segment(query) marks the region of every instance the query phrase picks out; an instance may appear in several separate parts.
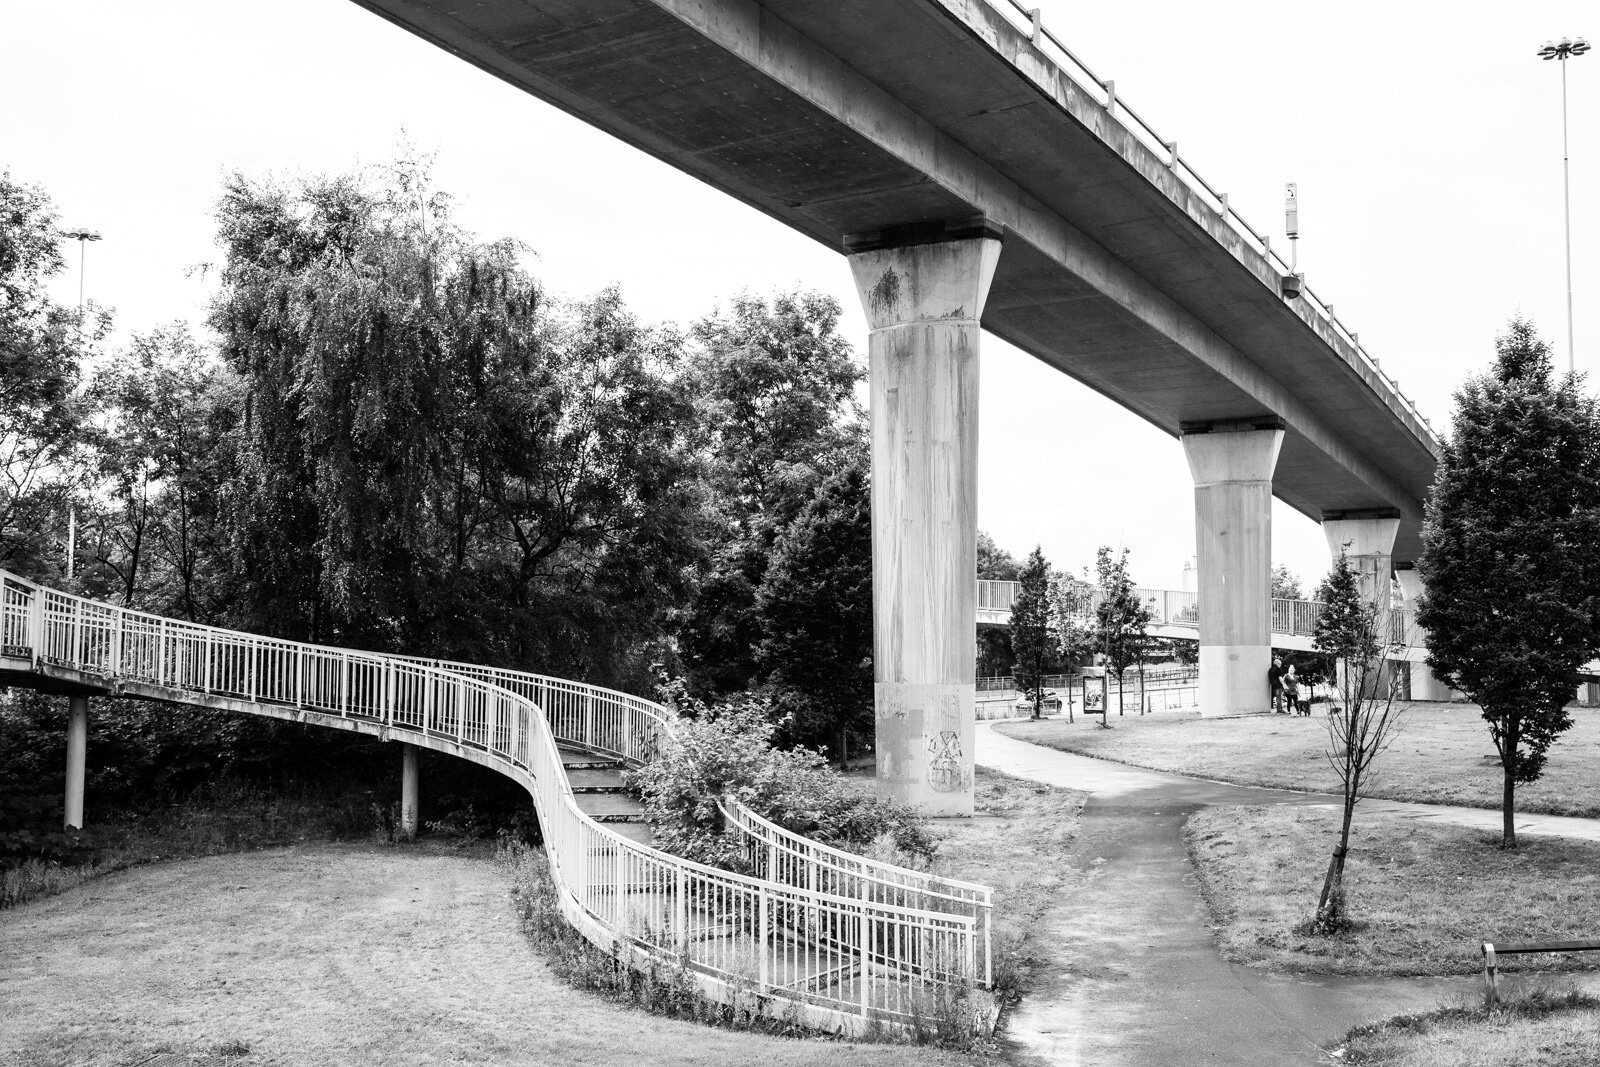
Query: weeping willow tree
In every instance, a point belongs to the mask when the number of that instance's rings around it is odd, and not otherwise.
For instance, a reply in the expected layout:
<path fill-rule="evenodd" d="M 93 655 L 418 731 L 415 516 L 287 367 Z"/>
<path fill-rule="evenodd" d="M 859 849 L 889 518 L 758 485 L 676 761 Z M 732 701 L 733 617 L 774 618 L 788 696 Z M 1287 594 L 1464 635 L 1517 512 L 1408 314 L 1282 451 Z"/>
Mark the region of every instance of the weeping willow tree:
<path fill-rule="evenodd" d="M 681 351 L 676 333 L 641 327 L 612 289 L 575 304 L 550 300 L 519 264 L 524 250 L 513 241 L 482 242 L 453 223 L 448 197 L 431 189 L 425 160 L 407 159 L 385 169 L 286 184 L 234 175 L 216 211 L 225 259 L 210 322 L 223 337 L 222 355 L 245 382 L 242 476 L 250 487 L 234 528 L 241 572 L 252 576 L 243 606 L 255 623 L 294 636 L 518 664 L 605 680 L 627 648 L 661 629 L 666 610 L 682 595 L 682 573 L 699 552 L 692 407 L 676 373 Z"/>

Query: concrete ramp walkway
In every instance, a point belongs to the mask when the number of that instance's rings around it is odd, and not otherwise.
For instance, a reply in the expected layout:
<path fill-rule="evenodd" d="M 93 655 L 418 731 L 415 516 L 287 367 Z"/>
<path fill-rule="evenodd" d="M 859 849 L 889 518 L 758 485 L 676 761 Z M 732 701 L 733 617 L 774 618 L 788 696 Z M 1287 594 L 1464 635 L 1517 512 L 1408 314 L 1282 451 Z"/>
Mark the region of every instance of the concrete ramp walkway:
<path fill-rule="evenodd" d="M 1321 1050 L 1356 1025 L 1404 1012 L 1427 1011 L 1456 996 L 1481 996 L 1481 978 L 1367 979 L 1272 974 L 1224 961 L 1212 941 L 1209 917 L 1183 843 L 1182 827 L 1189 814 L 1204 807 L 1265 804 L 1332 805 L 1328 796 L 1204 781 L 1092 759 L 1008 738 L 981 721 L 977 729 L 976 762 L 1014 776 L 1092 794 L 1084 810 L 1074 857 L 1087 876 L 1082 888 L 1050 910 L 1033 937 L 1049 951 L 1034 972 L 1034 990 L 1007 1022 L 1022 1063 L 1104 1067 L 1170 1067 L 1206 1064 L 1268 1067 L 1331 1062 Z M 1390 810 L 1498 830 L 1499 812 L 1363 800 L 1363 811 Z M 1600 822 L 1535 816 L 1518 821 L 1519 833 L 1560 833 L 1600 840 Z M 1600 978 L 1584 981 L 1600 990 Z"/>

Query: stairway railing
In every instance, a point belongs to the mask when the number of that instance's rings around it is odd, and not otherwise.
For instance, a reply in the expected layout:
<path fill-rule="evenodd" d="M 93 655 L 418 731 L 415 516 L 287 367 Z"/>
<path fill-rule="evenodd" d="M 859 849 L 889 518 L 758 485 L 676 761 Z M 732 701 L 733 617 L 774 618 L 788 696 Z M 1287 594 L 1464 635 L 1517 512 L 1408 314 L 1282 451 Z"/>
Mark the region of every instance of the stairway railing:
<path fill-rule="evenodd" d="M 0 570 L 0 665 L 15 675 L 16 665 L 117 691 L 270 714 L 287 709 L 309 721 L 348 726 L 468 756 L 495 767 L 528 787 L 537 805 L 553 876 L 565 915 L 591 941 L 637 967 L 680 966 L 708 995 L 819 1025 L 859 1032 L 868 1022 L 907 1027 L 957 987 L 989 984 L 988 892 L 957 900 L 948 888 L 977 889 L 821 847 L 811 851 L 745 817 L 735 821 L 746 835 L 784 853 L 782 878 L 751 877 L 696 864 L 629 840 L 579 810 L 561 763 L 560 742 L 638 763 L 671 734 L 668 712 L 641 698 L 557 678 L 300 643 L 174 620 L 65 594 Z"/>

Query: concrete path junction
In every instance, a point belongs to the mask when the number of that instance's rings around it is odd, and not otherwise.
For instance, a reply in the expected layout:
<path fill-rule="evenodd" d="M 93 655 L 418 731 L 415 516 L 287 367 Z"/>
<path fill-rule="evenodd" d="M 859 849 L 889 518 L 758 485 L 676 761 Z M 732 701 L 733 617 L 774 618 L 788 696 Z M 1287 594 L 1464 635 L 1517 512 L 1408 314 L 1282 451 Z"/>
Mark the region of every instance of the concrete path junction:
<path fill-rule="evenodd" d="M 1044 917 L 1034 937 L 1051 945 L 1051 957 L 1035 968 L 1033 992 L 1008 1019 L 1007 1032 L 1021 1062 L 1056 1067 L 1164 1067 L 1207 1064 L 1265 1067 L 1339 1062 L 1324 1051 L 1354 1026 L 1482 995 L 1482 976 L 1401 979 L 1277 974 L 1225 961 L 1212 940 L 1211 921 L 1181 833 L 1189 814 L 1209 806 L 1286 804 L 1334 807 L 1335 797 L 1206 781 L 1094 759 L 1005 737 L 985 721 L 977 723 L 976 763 L 1016 777 L 1089 793 L 1076 846 L 1077 861 L 1087 876 L 1079 889 Z M 1498 831 L 1499 811 L 1364 799 L 1362 809 Z M 1600 820 L 1531 815 L 1518 818 L 1518 832 L 1600 840 Z M 1600 992 L 1600 975 L 1583 975 L 1578 983 Z"/>

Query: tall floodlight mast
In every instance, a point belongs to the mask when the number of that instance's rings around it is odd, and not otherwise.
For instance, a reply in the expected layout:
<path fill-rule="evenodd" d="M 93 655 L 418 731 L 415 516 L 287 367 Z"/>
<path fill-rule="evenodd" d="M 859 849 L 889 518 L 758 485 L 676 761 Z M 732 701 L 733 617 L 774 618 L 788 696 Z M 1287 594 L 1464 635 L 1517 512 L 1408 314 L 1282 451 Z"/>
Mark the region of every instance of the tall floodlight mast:
<path fill-rule="evenodd" d="M 1575 369 L 1572 284 L 1569 162 L 1567 120 L 1567 86 L 1565 62 L 1568 58 L 1584 54 L 1590 49 L 1589 43 L 1582 37 L 1574 39 L 1564 38 L 1557 42 L 1547 42 L 1537 53 L 1545 60 L 1555 59 L 1560 62 L 1562 87 L 1563 174 L 1567 299 L 1567 312 L 1569 332 L 1569 373 Z"/>

